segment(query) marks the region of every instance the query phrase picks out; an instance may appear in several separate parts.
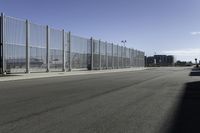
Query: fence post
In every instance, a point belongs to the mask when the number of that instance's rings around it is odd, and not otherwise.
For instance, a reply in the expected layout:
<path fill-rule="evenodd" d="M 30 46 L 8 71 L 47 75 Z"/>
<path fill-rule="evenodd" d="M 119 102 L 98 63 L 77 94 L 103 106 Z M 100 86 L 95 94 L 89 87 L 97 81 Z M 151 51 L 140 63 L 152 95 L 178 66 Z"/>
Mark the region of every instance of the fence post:
<path fill-rule="evenodd" d="M 30 34 L 30 25 L 28 20 L 26 20 L 26 73 L 30 73 L 30 48 L 29 44 Z"/>
<path fill-rule="evenodd" d="M 135 67 L 137 67 L 137 50 L 135 48 Z"/>
<path fill-rule="evenodd" d="M 121 50 L 122 55 L 121 53 L 122 61 L 122 69 L 124 67 L 124 63 L 123 56 L 124 52 L 123 54 L 124 50 L 124 47 L 122 45 Z"/>
<path fill-rule="evenodd" d="M 68 39 L 69 51 L 69 59 L 68 57 L 69 63 L 69 71 L 72 71 L 72 66 L 71 53 L 71 34 L 70 30 L 68 34 L 68 38 L 67 41 Z"/>
<path fill-rule="evenodd" d="M 125 59 L 124 64 L 124 68 L 128 67 L 127 66 L 127 61 L 126 57 L 127 59 L 126 54 L 127 54 L 126 45 L 124 48 L 124 55 Z"/>
<path fill-rule="evenodd" d="M 143 67 L 147 67 L 145 65 L 145 52 L 143 52 Z"/>
<path fill-rule="evenodd" d="M 129 67 L 131 67 L 131 48 L 129 48 Z"/>
<path fill-rule="evenodd" d="M 119 69 L 119 45 L 117 43 L 117 69 Z"/>
<path fill-rule="evenodd" d="M 141 63 L 140 64 L 142 68 L 142 60 L 143 62 L 142 57 L 142 52 L 141 50 L 140 57 L 140 61 Z"/>
<path fill-rule="evenodd" d="M 131 49 L 131 67 L 135 66 L 134 65 L 133 57 L 134 57 L 133 53 L 133 49 Z"/>
<path fill-rule="evenodd" d="M 138 67 L 140 67 L 140 52 L 138 50 Z"/>
<path fill-rule="evenodd" d="M 132 49 L 130 47 L 130 67 L 132 67 Z"/>
<path fill-rule="evenodd" d="M 134 59 L 134 49 L 132 49 L 132 66 L 133 68 L 135 64 L 134 61 L 135 57 Z"/>
<path fill-rule="evenodd" d="M 5 34 L 4 36 L 5 31 L 4 27 L 5 28 L 4 26 L 5 22 L 4 21 L 5 17 L 4 13 L 1 13 L 1 32 L 0 30 L 1 34 L 1 46 L 0 44 L 1 48 L 1 55 L 0 56 L 1 60 L 0 58 L 1 63 L 0 61 L 1 65 L 1 69 L 0 73 L 5 74 L 7 73 L 5 73 L 6 69 L 5 66 L 4 51 L 5 47 L 4 38 Z"/>
<path fill-rule="evenodd" d="M 50 51 L 49 50 L 50 36 L 49 27 L 47 24 L 46 29 L 46 58 L 47 70 L 45 71 L 49 72 L 50 70 L 49 58 L 50 52 L 49 54 Z"/>
<path fill-rule="evenodd" d="M 114 44 L 112 42 L 112 69 L 114 69 Z"/>
<path fill-rule="evenodd" d="M 108 49 L 107 51 L 108 47 L 107 49 L 108 46 L 107 41 L 105 46 L 106 52 L 106 69 L 108 69 Z"/>
<path fill-rule="evenodd" d="M 138 68 L 139 66 L 139 50 L 137 53 L 138 58 L 137 56 L 138 60 Z"/>
<path fill-rule="evenodd" d="M 139 53 L 139 65 L 141 68 L 141 50 Z"/>
<path fill-rule="evenodd" d="M 101 40 L 99 40 L 99 70 L 101 70 Z"/>
<path fill-rule="evenodd" d="M 65 52 L 65 32 L 63 28 L 62 33 L 62 44 L 63 46 L 62 47 L 63 51 L 62 49 L 63 55 L 63 59 L 62 57 L 63 61 L 62 60 L 63 63 L 63 67 L 62 65 L 63 69 L 63 72 L 65 72 L 65 66 L 66 62 L 65 64 L 66 59 Z"/>
<path fill-rule="evenodd" d="M 93 39 L 92 36 L 90 42 L 91 40 L 91 70 L 93 70 Z"/>
<path fill-rule="evenodd" d="M 138 67 L 138 51 L 136 49 L 136 67 Z"/>

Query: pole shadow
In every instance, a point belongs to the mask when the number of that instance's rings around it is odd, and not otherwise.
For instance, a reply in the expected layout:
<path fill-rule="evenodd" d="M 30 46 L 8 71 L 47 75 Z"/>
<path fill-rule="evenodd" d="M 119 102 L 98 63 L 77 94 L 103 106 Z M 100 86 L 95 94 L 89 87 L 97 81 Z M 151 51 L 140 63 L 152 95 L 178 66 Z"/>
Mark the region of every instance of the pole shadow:
<path fill-rule="evenodd" d="M 177 107 L 177 113 L 176 111 L 170 127 L 167 133 L 200 133 L 200 81 L 197 82 L 190 82 L 185 84 L 184 92 L 182 97 L 181 98 L 180 102 Z"/>

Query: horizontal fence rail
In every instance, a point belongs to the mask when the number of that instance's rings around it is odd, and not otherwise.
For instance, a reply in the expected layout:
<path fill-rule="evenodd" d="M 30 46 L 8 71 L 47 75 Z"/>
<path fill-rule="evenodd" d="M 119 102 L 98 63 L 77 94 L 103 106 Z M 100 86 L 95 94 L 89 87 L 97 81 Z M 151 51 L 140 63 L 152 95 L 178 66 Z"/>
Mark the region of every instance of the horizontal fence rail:
<path fill-rule="evenodd" d="M 115 69 L 123 68 L 140 67 L 144 67 L 144 52 L 138 50 L 116 45 L 112 43 L 106 42 L 92 38 L 84 38 L 77 36 L 71 34 L 71 32 L 66 32 L 63 30 L 59 30 L 46 26 L 35 24 L 26 20 L 19 19 L 7 16 L 1 13 L 0 20 L 0 69 L 1 67 L 0 73 L 10 73 L 27 72 L 25 73 L 34 72 L 41 72 L 60 71 L 83 70 L 92 70 Z"/>

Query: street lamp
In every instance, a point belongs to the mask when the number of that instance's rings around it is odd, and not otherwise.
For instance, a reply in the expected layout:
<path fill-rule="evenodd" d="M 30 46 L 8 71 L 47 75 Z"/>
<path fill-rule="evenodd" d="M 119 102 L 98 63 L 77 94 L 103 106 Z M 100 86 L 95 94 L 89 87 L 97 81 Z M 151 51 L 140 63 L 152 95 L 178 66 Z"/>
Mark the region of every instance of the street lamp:
<path fill-rule="evenodd" d="M 124 44 L 124 46 L 125 48 L 125 44 L 128 42 L 125 40 L 123 40 L 120 42 Z"/>
<path fill-rule="evenodd" d="M 126 53 L 125 52 L 125 44 L 128 42 L 125 40 L 123 40 L 120 42 L 124 44 L 124 47 L 122 49 L 122 65 L 124 68 L 125 65 L 124 64 L 123 55 L 125 58 Z"/>

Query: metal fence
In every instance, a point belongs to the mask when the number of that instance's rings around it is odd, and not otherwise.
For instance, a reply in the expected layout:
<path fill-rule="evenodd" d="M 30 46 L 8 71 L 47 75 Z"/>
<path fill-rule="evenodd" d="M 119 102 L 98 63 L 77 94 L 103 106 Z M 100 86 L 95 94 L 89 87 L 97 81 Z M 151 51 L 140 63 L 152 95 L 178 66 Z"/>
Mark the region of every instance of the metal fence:
<path fill-rule="evenodd" d="M 45 26 L 32 23 L 27 20 L 23 20 L 7 16 L 2 13 L 0 17 L 0 38 L 1 42 L 0 49 L 0 63 L 1 73 L 7 72 L 5 73 L 30 72 L 38 72 L 61 71 L 69 71 L 73 69 L 97 70 L 104 69 L 113 69 L 135 67 L 144 67 L 144 52 L 137 50 L 117 45 L 99 40 L 91 39 L 84 38 L 72 35 L 70 32 L 66 32 L 63 30 L 59 30 L 48 27 L 50 26 Z"/>

